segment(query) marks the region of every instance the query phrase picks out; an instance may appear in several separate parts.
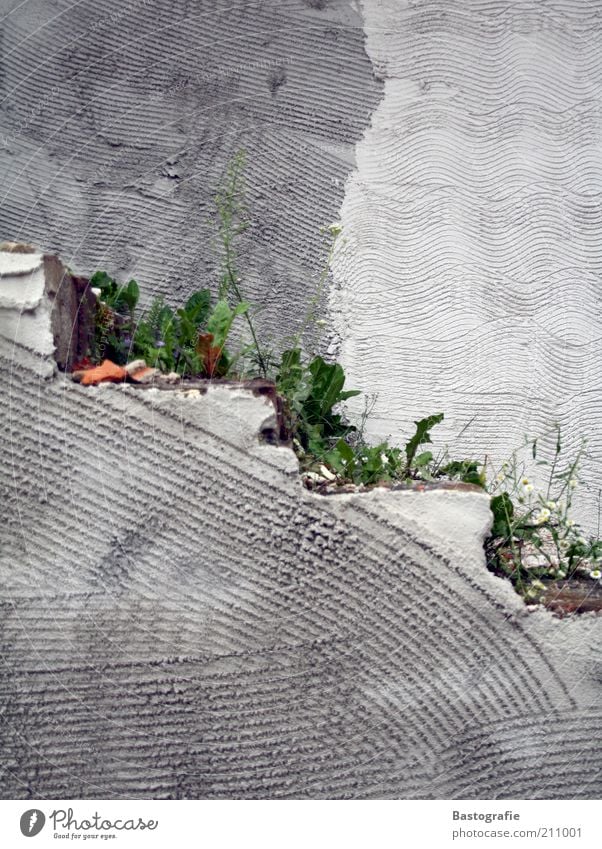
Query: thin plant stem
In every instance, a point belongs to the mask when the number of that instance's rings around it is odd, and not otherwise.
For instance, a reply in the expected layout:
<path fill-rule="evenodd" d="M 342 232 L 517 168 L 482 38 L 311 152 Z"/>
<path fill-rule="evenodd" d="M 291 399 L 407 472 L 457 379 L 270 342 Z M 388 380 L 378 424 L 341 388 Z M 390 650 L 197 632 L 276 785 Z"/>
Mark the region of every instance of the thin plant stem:
<path fill-rule="evenodd" d="M 216 204 L 220 221 L 219 233 L 224 253 L 223 264 L 225 275 L 220 282 L 219 291 L 219 297 L 227 297 L 228 293 L 233 293 L 238 303 L 242 303 L 244 299 L 238 281 L 235 252 L 233 244 L 234 238 L 246 229 L 247 223 L 244 219 L 244 208 L 241 197 L 244 189 L 241 178 L 245 162 L 245 156 L 244 151 L 239 151 L 228 168 L 226 186 L 216 195 Z M 262 377 L 267 378 L 267 364 L 249 311 L 246 311 L 245 317 L 252 339 Z M 241 220 L 235 225 L 237 214 Z"/>

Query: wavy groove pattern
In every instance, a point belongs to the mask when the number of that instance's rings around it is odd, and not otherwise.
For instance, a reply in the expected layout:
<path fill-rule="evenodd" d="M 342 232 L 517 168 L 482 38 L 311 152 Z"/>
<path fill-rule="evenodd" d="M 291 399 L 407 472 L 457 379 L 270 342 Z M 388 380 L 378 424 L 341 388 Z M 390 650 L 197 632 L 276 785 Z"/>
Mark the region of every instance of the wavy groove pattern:
<path fill-rule="evenodd" d="M 524 433 L 546 433 L 555 420 L 562 424 L 568 457 L 582 436 L 589 436 L 591 457 L 584 475 L 589 491 L 583 492 L 578 517 L 589 530 L 597 529 L 598 490 L 602 484 L 602 159 L 601 154 L 602 6 L 568 0 L 511 4 L 498 0 L 471 0 L 462 4 L 429 0 L 415 3 L 363 0 L 368 53 L 385 82 L 385 94 L 357 151 L 357 172 L 348 182 L 342 215 L 347 241 L 337 256 L 331 305 L 338 328 L 341 354 L 353 384 L 379 392 L 372 429 L 377 436 L 406 433 L 414 419 L 441 409 L 448 419 L 440 437 L 458 452 L 480 452 L 500 462 L 522 443 Z M 476 419 L 460 440 L 455 436 L 475 414 Z"/>
<path fill-rule="evenodd" d="M 2 392 L 8 403 L 0 437 L 3 458 L 0 579 L 0 716 L 0 795 L 4 798 L 233 798 L 398 798 L 594 797 L 600 792 L 601 752 L 590 743 L 602 728 L 602 714 L 596 706 L 596 653 L 602 622 L 593 616 L 558 621 L 545 611 L 530 615 L 508 585 L 485 571 L 481 543 L 489 518 L 487 497 L 475 492 L 382 492 L 321 498 L 301 488 L 291 451 L 259 443 L 258 429 L 271 412 L 261 400 L 235 394 L 187 399 L 176 394 L 114 389 L 89 390 L 61 380 L 40 380 L 14 348 L 0 341 Z"/>
<path fill-rule="evenodd" d="M 159 293 L 176 302 L 202 285 L 217 286 L 219 263 L 213 223 L 214 194 L 232 155 L 243 147 L 247 153 L 247 186 L 252 225 L 240 244 L 247 296 L 264 307 L 257 319 L 265 334 L 278 341 L 298 329 L 322 266 L 324 251 L 320 228 L 335 219 L 357 142 L 381 93 L 365 53 L 362 17 L 345 2 L 321 8 L 304 0 L 193 0 L 141 0 L 124 4 L 121 0 L 58 0 L 50 8 L 45 0 L 14 1 L 12 11 L 4 16 L 0 82 L 0 239 L 26 241 L 59 254 L 76 270 L 85 274 L 104 267 L 139 279 L 146 302 Z"/>

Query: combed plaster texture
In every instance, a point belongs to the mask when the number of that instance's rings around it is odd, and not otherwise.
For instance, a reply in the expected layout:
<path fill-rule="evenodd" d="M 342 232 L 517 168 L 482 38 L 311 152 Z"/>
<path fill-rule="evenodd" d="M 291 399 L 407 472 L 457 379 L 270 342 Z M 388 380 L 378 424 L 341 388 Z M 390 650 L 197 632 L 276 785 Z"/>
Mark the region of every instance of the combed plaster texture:
<path fill-rule="evenodd" d="M 523 443 L 523 435 L 542 436 L 539 447 L 549 452 L 555 444 L 554 422 L 562 426 L 565 460 L 573 460 L 582 437 L 588 437 L 590 458 L 584 463 L 577 517 L 590 532 L 599 526 L 599 491 L 602 486 L 602 229 L 602 140 L 601 107 L 602 3 L 576 0 L 509 2 L 505 0 L 365 0 L 362 4 L 369 56 L 385 90 L 357 151 L 357 167 L 348 180 L 341 214 L 346 240 L 336 258 L 331 308 L 340 339 L 340 355 L 352 383 L 379 395 L 367 428 L 374 437 L 408 435 L 414 419 L 443 410 L 447 420 L 437 431 L 458 455 L 464 453 L 499 464 Z"/>
<path fill-rule="evenodd" d="M 246 151 L 246 193 L 250 225 L 239 244 L 246 297 L 263 308 L 255 321 L 275 346 L 298 330 L 326 257 L 327 247 L 321 229 L 337 218 L 346 179 L 354 164 L 354 150 L 383 91 L 365 51 L 361 10 L 344 0 L 197 0 L 188 3 L 181 0 L 55 0 L 4 0 L 0 14 L 3 35 L 0 61 L 0 239 L 30 242 L 56 253 L 77 272 L 89 274 L 100 267 L 124 280 L 134 275 L 141 285 L 143 305 L 159 294 L 176 306 L 197 288 L 217 287 L 219 268 L 214 196 L 229 163 L 239 150 Z"/>
<path fill-rule="evenodd" d="M 334 264 L 325 343 L 340 356 L 355 386 L 378 395 L 367 433 L 403 441 L 416 418 L 444 410 L 438 444 L 450 443 L 454 452 L 500 463 L 530 434 L 541 436 L 540 449 L 551 450 L 553 423 L 561 423 L 567 460 L 575 454 L 581 437 L 588 437 L 590 457 L 584 465 L 576 515 L 587 531 L 597 531 L 602 471 L 600 196 L 601 189 L 600 64 L 602 8 L 599 2 L 528 0 L 519 4 L 498 0 L 283 0 L 195 0 L 70 1 L 7 0 L 3 11 L 0 86 L 0 238 L 27 241 L 59 254 L 78 274 L 104 268 L 124 280 L 134 275 L 141 283 L 143 305 L 161 293 L 174 306 L 202 285 L 216 288 L 219 275 L 213 197 L 232 155 L 247 150 L 247 197 L 252 224 L 240 243 L 245 295 L 262 308 L 256 318 L 266 345 L 276 351 L 301 328 L 327 250 L 319 228 L 342 216 L 345 234 Z"/>
<path fill-rule="evenodd" d="M 49 267 L 41 254 L 0 253 L 0 374 L 2 379 L 0 509 L 0 795 L 4 798 L 587 798 L 600 796 L 602 712 L 599 701 L 601 620 L 592 614 L 560 620 L 544 609 L 529 610 L 507 582 L 486 571 L 482 544 L 492 522 L 487 496 L 478 490 L 385 490 L 322 496 L 303 489 L 292 449 L 265 441 L 275 427 L 273 403 L 248 391 L 216 385 L 204 394 L 122 386 L 81 387 L 57 371 L 48 348 L 50 307 L 41 283 Z M 46 325 L 46 333 L 13 335 L 19 314 Z"/>

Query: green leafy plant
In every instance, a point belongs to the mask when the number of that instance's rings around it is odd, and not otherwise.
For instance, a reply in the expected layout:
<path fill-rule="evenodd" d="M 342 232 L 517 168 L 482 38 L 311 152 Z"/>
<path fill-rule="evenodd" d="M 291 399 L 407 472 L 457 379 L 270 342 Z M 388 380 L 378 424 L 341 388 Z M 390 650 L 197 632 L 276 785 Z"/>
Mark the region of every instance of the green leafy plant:
<path fill-rule="evenodd" d="M 194 292 L 182 307 L 173 310 L 162 298 L 156 298 L 145 315 L 137 317 L 138 286 L 133 280 L 122 287 L 105 272 L 99 270 L 90 281 L 101 291 L 96 307 L 95 337 L 91 354 L 94 361 L 98 362 L 106 358 L 122 366 L 129 359 L 144 359 L 147 365 L 165 372 L 174 372 L 182 376 L 215 377 L 226 375 L 235 361 L 226 348 L 226 343 L 235 318 L 248 312 L 249 304 L 241 301 L 232 309 L 224 298 L 211 307 L 211 292 L 207 289 Z"/>
<path fill-rule="evenodd" d="M 347 420 L 340 406 L 347 400 L 359 394 L 358 390 L 344 390 L 345 374 L 340 363 L 328 363 L 319 355 L 305 363 L 300 347 L 284 351 L 276 381 L 278 391 L 284 399 L 288 425 L 303 470 L 313 475 L 325 485 L 350 484 L 369 486 L 380 483 L 419 480 L 433 480 L 437 477 L 460 479 L 482 486 L 484 481 L 479 462 L 467 460 L 451 462 L 444 467 L 438 466 L 430 451 L 418 453 L 420 445 L 431 443 L 431 429 L 444 419 L 441 413 L 427 417 L 415 423 L 416 429 L 403 450 L 386 442 L 370 446 L 363 436 L 363 424 L 361 433 Z"/>
<path fill-rule="evenodd" d="M 487 483 L 485 468 L 485 464 L 475 460 L 468 460 L 456 460 L 437 466 L 434 471 L 434 478 L 444 478 L 453 481 L 458 481 L 484 488 L 486 487 Z"/>
<path fill-rule="evenodd" d="M 134 324 L 134 314 L 139 298 L 139 286 L 133 278 L 127 284 L 120 284 L 103 271 L 97 271 L 90 280 L 90 287 L 100 290 L 100 296 L 97 301 L 95 311 L 95 329 L 91 353 L 94 360 L 110 359 L 120 365 L 126 363 Z"/>
<path fill-rule="evenodd" d="M 207 323 L 206 333 L 199 335 L 196 347 L 196 352 L 202 363 L 204 373 L 207 377 L 222 376 L 228 373 L 232 365 L 232 361 L 225 347 L 226 342 L 233 322 L 237 316 L 246 314 L 249 306 L 246 302 L 239 302 L 232 310 L 226 300 L 220 300 L 216 305 Z"/>
<path fill-rule="evenodd" d="M 147 314 L 136 323 L 132 343 L 131 355 L 144 359 L 149 366 L 161 369 L 162 371 L 193 375 L 200 374 L 201 366 L 196 351 L 198 337 L 207 321 L 211 306 L 211 296 L 209 290 L 202 290 L 193 294 L 181 308 L 174 310 L 165 304 L 161 297 L 154 300 Z"/>
<path fill-rule="evenodd" d="M 136 323 L 132 346 L 132 354 L 145 360 L 147 365 L 182 375 L 209 377 L 225 376 L 231 368 L 232 360 L 225 346 L 235 318 L 246 313 L 249 304 L 241 302 L 232 309 L 225 300 L 220 300 L 211 309 L 211 296 L 209 290 L 202 290 L 193 294 L 182 308 L 174 310 L 164 304 L 163 299 L 156 299 L 145 317 Z"/>
<path fill-rule="evenodd" d="M 487 562 L 492 571 L 509 577 L 519 593 L 528 599 L 537 600 L 546 588 L 546 581 L 588 576 L 597 580 L 601 577 L 602 541 L 594 537 L 586 538 L 578 524 L 570 517 L 574 493 L 578 483 L 578 470 L 586 448 L 583 442 L 574 459 L 563 465 L 561 460 L 562 444 L 560 428 L 556 427 L 554 434 L 554 451 L 552 460 L 538 459 L 538 439 L 526 439 L 524 447 L 538 468 L 548 467 L 545 484 L 538 489 L 526 474 L 524 452 L 514 452 L 510 460 L 503 464 L 489 488 L 492 493 L 491 504 L 493 523 L 491 534 L 486 544 Z"/>
<path fill-rule="evenodd" d="M 97 271 L 90 279 L 90 287 L 100 289 L 101 295 L 101 300 L 111 309 L 118 313 L 124 314 L 128 312 L 132 315 L 137 305 L 140 293 L 138 284 L 133 278 L 125 284 L 120 284 L 103 271 Z"/>
<path fill-rule="evenodd" d="M 352 446 L 343 439 L 340 439 L 326 457 L 329 466 L 337 472 L 343 480 L 354 484 L 368 486 L 380 483 L 403 480 L 403 470 L 405 466 L 403 452 L 400 448 L 393 448 L 384 442 L 374 446 L 363 444 Z"/>
<path fill-rule="evenodd" d="M 413 469 L 418 469 L 426 467 L 433 461 L 433 456 L 430 451 L 424 452 L 416 457 L 417 450 L 423 444 L 432 442 L 430 432 L 435 425 L 443 421 L 444 417 L 444 413 L 438 413 L 430 416 L 415 423 L 416 427 L 415 433 L 412 437 L 406 444 L 405 448 L 406 458 L 405 475 L 410 476 Z"/>
<path fill-rule="evenodd" d="M 279 371 L 276 380 L 276 385 L 286 402 L 286 410 L 289 420 L 289 426 L 294 435 L 296 443 L 304 454 L 309 453 L 317 459 L 323 459 L 333 441 L 349 434 L 354 430 L 353 426 L 344 422 L 341 414 L 334 411 L 336 406 L 349 398 L 359 394 L 358 390 L 343 390 L 345 379 L 344 371 L 338 363 L 328 364 L 321 356 L 316 356 L 306 364 L 303 363 L 301 348 L 295 348 L 283 352 Z"/>

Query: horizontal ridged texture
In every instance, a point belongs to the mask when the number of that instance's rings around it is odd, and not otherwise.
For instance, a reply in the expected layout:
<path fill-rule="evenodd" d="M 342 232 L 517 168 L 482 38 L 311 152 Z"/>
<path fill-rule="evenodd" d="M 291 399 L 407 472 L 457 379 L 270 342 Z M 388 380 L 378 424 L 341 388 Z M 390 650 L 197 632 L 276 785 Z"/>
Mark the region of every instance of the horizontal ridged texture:
<path fill-rule="evenodd" d="M 490 522 L 487 496 L 475 491 L 374 492 L 354 495 L 316 496 L 301 487 L 292 451 L 260 442 L 259 433 L 274 414 L 268 402 L 245 393 L 213 390 L 203 397 L 121 388 L 86 389 L 59 378 L 42 380 L 17 350 L 0 343 L 3 404 L 1 428 L 0 603 L 0 795 L 4 798 L 496 798 L 591 798 L 601 791 L 599 672 L 600 619 L 556 620 L 546 611 L 530 614 L 510 586 L 485 570 L 482 541 Z"/>
<path fill-rule="evenodd" d="M 30 242 L 58 254 L 75 270 L 85 274 L 102 267 L 125 279 L 132 274 L 140 281 L 144 302 L 161 293 L 173 304 L 200 286 L 217 287 L 219 268 L 213 198 L 230 158 L 240 149 L 247 150 L 247 198 L 252 224 L 240 243 L 245 295 L 264 308 L 256 321 L 277 342 L 296 331 L 314 293 L 325 255 L 320 228 L 335 219 L 355 147 L 382 92 L 365 52 L 361 17 L 345 2 L 230 0 L 86 0 L 28 1 L 1 13 L 3 30 L 0 84 L 0 238 Z"/>
<path fill-rule="evenodd" d="M 523 434 L 548 434 L 556 421 L 563 427 L 566 460 L 572 459 L 582 435 L 591 439 L 577 517 L 592 532 L 598 527 L 598 491 L 602 483 L 602 160 L 601 155 L 602 5 L 569 0 L 513 4 L 497 0 L 471 0 L 467 2 L 363 0 L 368 52 L 385 85 L 385 94 L 357 151 L 357 171 L 348 182 L 342 215 L 346 240 L 337 256 L 331 303 L 341 342 L 341 357 L 353 384 L 379 394 L 368 430 L 375 436 L 408 436 L 414 419 L 443 410 L 447 420 L 439 430 L 440 444 L 449 443 L 453 452 L 503 462 L 523 441 Z M 549 451 L 555 440 L 545 437 L 541 447 Z"/>

